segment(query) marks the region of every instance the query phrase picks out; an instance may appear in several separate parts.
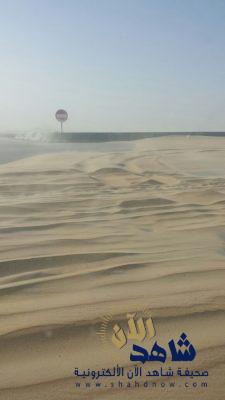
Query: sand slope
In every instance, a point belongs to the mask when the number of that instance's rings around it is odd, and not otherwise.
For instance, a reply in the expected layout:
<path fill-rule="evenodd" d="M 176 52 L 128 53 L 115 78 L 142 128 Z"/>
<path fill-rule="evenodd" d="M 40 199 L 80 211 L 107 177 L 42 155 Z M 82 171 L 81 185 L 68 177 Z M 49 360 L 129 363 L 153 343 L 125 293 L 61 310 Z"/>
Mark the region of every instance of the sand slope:
<path fill-rule="evenodd" d="M 139 141 L 134 151 L 103 154 L 68 152 L 37 156 L 0 166 L 0 337 L 1 361 L 0 399 L 17 400 L 123 399 L 149 399 L 150 394 L 159 399 L 223 399 L 222 375 L 225 371 L 224 340 L 225 218 L 225 139 L 172 137 Z M 90 390 L 74 389 L 73 367 L 88 368 L 111 367 L 118 363 L 129 367 L 129 355 L 127 351 L 117 351 L 110 343 L 103 347 L 97 334 L 102 316 L 110 313 L 117 322 L 128 312 L 150 308 L 159 340 L 162 344 L 186 330 L 199 353 L 194 364 L 195 368 L 210 369 L 209 388 L 163 390 L 159 388 L 147 390 L 96 389 Z"/>

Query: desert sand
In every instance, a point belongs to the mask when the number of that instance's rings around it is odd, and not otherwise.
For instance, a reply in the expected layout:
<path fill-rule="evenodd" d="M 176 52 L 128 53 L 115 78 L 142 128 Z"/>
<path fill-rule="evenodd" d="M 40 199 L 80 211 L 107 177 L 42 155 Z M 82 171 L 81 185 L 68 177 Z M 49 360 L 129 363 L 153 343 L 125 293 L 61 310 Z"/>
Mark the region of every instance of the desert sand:
<path fill-rule="evenodd" d="M 127 152 L 85 153 L 70 151 L 40 155 L 0 165 L 0 337 L 1 361 L 0 400 L 7 400 L 142 399 L 224 399 L 225 349 L 224 287 L 225 271 L 225 138 L 199 137 L 165 137 L 136 141 L 133 149 Z M 129 349 L 115 349 L 110 341 L 103 345 L 98 334 L 103 316 L 110 315 L 114 322 L 123 321 L 127 313 L 150 309 L 155 326 L 157 339 L 162 345 L 186 331 L 198 354 L 191 367 L 209 370 L 208 387 L 185 388 L 182 378 L 173 389 L 161 387 L 159 378 L 157 388 L 75 388 L 74 368 L 87 369 L 111 368 L 118 363 L 126 368 L 130 368 Z"/>

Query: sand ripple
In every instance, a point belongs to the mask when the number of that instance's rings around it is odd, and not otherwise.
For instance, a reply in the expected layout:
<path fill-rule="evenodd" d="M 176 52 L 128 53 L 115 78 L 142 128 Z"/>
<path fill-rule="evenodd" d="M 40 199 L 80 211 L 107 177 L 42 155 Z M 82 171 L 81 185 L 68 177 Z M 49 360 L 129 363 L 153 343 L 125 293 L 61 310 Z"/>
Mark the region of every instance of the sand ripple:
<path fill-rule="evenodd" d="M 136 150 L 125 153 L 93 154 L 70 152 L 38 156 L 0 166 L 0 321 L 1 369 L 0 398 L 5 400 L 48 399 L 60 400 L 81 399 L 117 399 L 121 398 L 149 399 L 149 392 L 133 390 L 129 392 L 107 391 L 78 392 L 73 386 L 72 369 L 78 365 L 83 368 L 100 368 L 105 365 L 111 366 L 117 363 L 128 365 L 128 353 L 118 353 L 118 359 L 113 346 L 103 349 L 96 333 L 102 316 L 110 313 L 116 321 L 127 312 L 149 308 L 155 321 L 159 340 L 165 341 L 169 334 L 175 336 L 186 330 L 195 344 L 198 354 L 195 366 L 210 370 L 210 386 L 207 391 L 195 390 L 196 399 L 223 399 L 223 391 L 220 376 L 225 372 L 224 342 L 225 213 L 225 140 L 206 138 L 160 138 L 137 142 Z M 164 392 L 157 389 L 153 393 L 159 399 L 193 398 L 193 392 Z"/>

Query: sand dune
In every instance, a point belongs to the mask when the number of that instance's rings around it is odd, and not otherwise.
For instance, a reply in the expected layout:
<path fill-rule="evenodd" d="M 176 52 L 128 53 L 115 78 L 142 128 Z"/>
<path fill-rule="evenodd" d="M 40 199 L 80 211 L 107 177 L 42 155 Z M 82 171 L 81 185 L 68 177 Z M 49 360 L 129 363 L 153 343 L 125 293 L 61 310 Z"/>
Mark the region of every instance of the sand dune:
<path fill-rule="evenodd" d="M 158 399 L 224 399 L 222 377 L 225 371 L 224 306 L 225 252 L 225 139 L 205 137 L 188 139 L 184 137 L 166 137 L 137 141 L 135 149 L 127 152 L 91 153 L 66 152 L 40 155 L 0 165 L 0 334 L 1 362 L 0 399 L 12 400 L 129 399 L 148 399 L 152 396 Z M 97 334 L 103 316 L 110 314 L 113 322 L 122 321 L 127 312 L 150 309 L 156 327 L 157 339 L 163 344 L 172 337 L 178 337 L 182 331 L 187 331 L 197 350 L 197 356 L 192 368 L 209 369 L 208 388 L 185 389 L 181 382 L 177 388 L 165 390 L 158 386 L 154 389 L 75 389 L 74 368 L 110 368 L 119 363 L 129 369 L 129 350 L 117 351 L 109 341 L 104 347 Z"/>

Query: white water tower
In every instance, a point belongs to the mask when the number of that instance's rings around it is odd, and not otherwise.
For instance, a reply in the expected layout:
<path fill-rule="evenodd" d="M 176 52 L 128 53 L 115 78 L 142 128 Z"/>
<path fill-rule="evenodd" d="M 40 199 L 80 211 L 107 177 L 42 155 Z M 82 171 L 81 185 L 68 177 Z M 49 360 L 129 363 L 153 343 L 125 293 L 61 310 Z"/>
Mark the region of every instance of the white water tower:
<path fill-rule="evenodd" d="M 61 109 L 59 109 L 55 114 L 56 119 L 60 122 L 61 126 L 61 135 L 63 132 L 63 124 L 68 118 L 68 114 L 65 110 Z"/>

